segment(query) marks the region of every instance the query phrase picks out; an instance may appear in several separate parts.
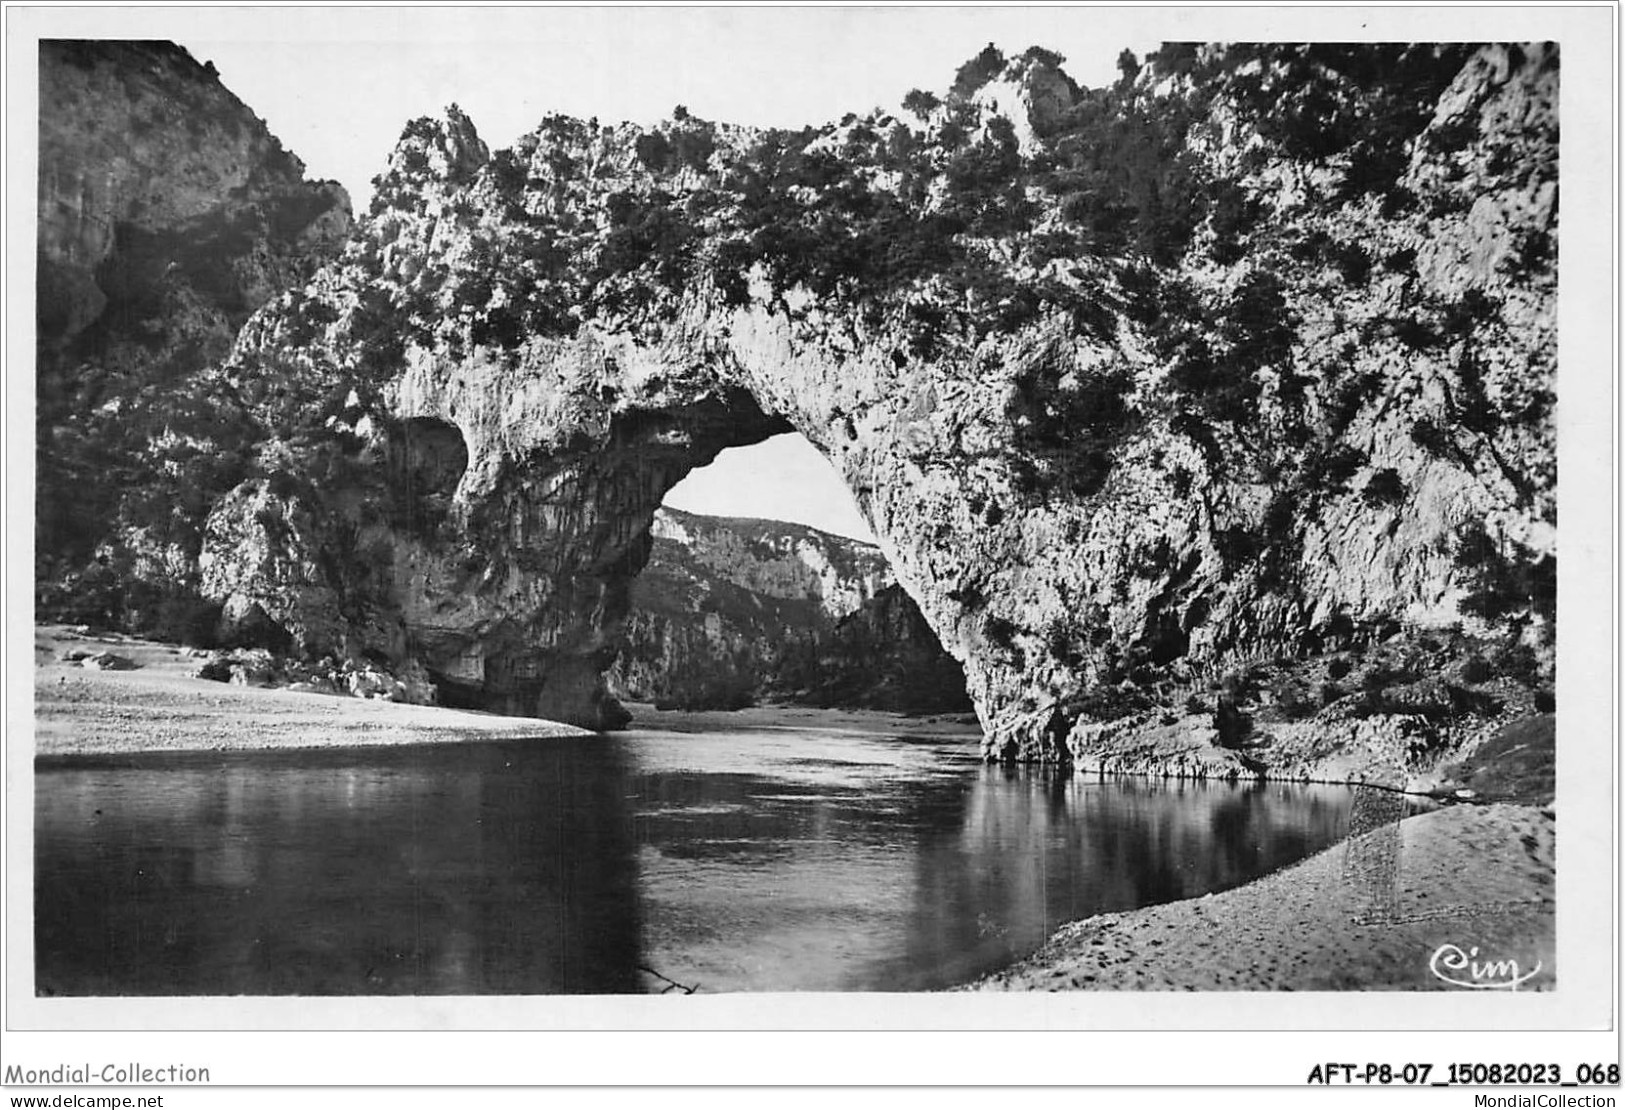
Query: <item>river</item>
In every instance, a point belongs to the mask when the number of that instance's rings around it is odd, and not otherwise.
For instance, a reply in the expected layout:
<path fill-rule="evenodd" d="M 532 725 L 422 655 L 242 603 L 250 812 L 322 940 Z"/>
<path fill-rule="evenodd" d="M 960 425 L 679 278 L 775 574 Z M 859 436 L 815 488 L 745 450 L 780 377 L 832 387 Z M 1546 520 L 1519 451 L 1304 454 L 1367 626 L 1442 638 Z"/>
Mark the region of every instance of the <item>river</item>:
<path fill-rule="evenodd" d="M 1330 786 L 1204 784 L 1092 777 L 980 764 L 975 736 L 962 726 L 891 730 L 879 719 L 801 711 L 776 724 L 759 712 L 730 725 L 716 715 L 646 714 L 650 728 L 606 737 L 399 747 L 63 758 L 36 767 L 36 990 L 47 995 L 523 994 L 773 990 L 919 991 L 959 984 L 1030 953 L 1063 921 L 1226 889 L 1305 857 L 1346 835 L 1353 792 Z"/>

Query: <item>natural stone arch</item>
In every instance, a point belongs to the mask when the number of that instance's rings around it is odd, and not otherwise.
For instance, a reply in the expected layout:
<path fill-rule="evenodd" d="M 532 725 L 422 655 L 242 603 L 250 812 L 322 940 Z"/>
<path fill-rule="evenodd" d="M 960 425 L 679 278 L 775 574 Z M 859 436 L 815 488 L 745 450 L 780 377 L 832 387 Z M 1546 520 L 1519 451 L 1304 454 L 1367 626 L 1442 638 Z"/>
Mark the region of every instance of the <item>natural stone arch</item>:
<path fill-rule="evenodd" d="M 792 427 L 824 453 L 864 509 L 900 583 L 965 671 L 993 756 L 1064 758 L 1081 722 L 1115 718 L 1229 660 L 1300 649 L 1339 623 L 1459 619 L 1458 601 L 1495 575 L 1462 562 L 1461 521 L 1506 539 L 1510 557 L 1539 567 L 1555 545 L 1551 391 L 1555 355 L 1556 53 L 1546 48 L 1378 47 L 1383 63 L 1342 67 L 1320 47 L 1243 47 L 1172 51 L 1161 68 L 1110 90 L 1078 90 L 1043 50 L 975 69 L 914 122 L 880 111 L 803 132 L 756 133 L 679 116 L 654 130 L 553 116 L 509 150 L 489 153 L 461 112 L 410 124 L 345 259 L 247 325 L 222 378 L 261 386 L 267 427 L 333 418 L 320 399 L 352 391 L 379 420 L 442 420 L 463 430 L 469 453 L 447 533 L 415 537 L 368 518 L 379 472 L 375 438 L 342 445 L 362 509 L 330 495 L 300 565 L 328 566 L 347 610 L 338 632 L 476 684 L 491 706 L 604 725 L 616 716 L 595 685 L 660 495 L 709 452 Z M 1368 150 L 1364 128 L 1342 126 L 1330 153 L 1281 128 L 1249 73 L 1286 73 L 1309 63 L 1327 84 L 1315 101 L 1345 124 L 1373 104 L 1410 104 Z M 1103 150 L 1166 117 L 1121 181 Z M 1145 200 L 1144 169 L 1180 191 L 1192 224 Z M 360 573 L 342 554 L 355 539 L 380 547 L 382 573 Z M 1474 165 L 1469 185 L 1444 167 Z"/>

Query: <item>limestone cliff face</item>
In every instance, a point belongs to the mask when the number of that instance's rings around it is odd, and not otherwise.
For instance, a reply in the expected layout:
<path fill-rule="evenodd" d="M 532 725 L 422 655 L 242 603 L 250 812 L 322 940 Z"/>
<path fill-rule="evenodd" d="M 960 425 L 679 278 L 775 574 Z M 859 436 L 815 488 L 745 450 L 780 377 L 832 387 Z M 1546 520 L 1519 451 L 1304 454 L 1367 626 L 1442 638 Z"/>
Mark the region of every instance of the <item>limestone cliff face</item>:
<path fill-rule="evenodd" d="M 276 292 L 304 282 L 339 250 L 350 229 L 349 199 L 337 183 L 304 181 L 302 166 L 207 67 L 170 42 L 47 41 L 41 43 L 37 274 L 38 575 L 44 612 L 148 628 L 163 624 L 195 589 L 203 519 L 217 498 L 243 479 L 255 442 L 266 437 L 241 399 L 200 385 L 205 370 L 225 358 L 242 322 Z"/>
<path fill-rule="evenodd" d="M 869 708 L 908 713 L 968 712 L 973 706 L 966 692 L 964 667 L 944 650 L 911 597 L 893 582 L 840 621 L 819 651 L 815 685 L 807 699 L 825 705 Z"/>
<path fill-rule="evenodd" d="M 623 646 L 609 674 L 610 690 L 619 697 L 685 708 L 734 707 L 761 699 L 805 697 L 819 686 L 820 650 L 831 640 L 838 621 L 859 608 L 891 581 L 883 558 L 874 546 L 803 526 L 774 521 L 709 517 L 663 508 L 655 514 L 650 560 L 634 584 Z"/>
<path fill-rule="evenodd" d="M 801 525 L 780 521 L 709 517 L 664 507 L 656 513 L 651 530 L 657 551 L 666 541 L 712 575 L 755 593 L 769 597 L 814 602 L 820 613 L 833 621 L 854 611 L 890 582 L 890 571 L 878 549 L 873 545 Z"/>
<path fill-rule="evenodd" d="M 860 541 L 778 521 L 708 517 L 662 508 L 654 516 L 650 561 L 634 583 L 622 647 L 607 676 L 610 692 L 619 698 L 678 708 L 729 708 L 769 700 L 919 712 L 968 711 L 962 669 L 943 650 L 910 597 L 896 586 L 878 548 Z"/>
<path fill-rule="evenodd" d="M 721 449 L 795 429 L 822 451 L 854 492 L 895 575 L 964 672 L 993 756 L 1065 759 L 1067 734 L 1092 718 L 1102 691 L 1180 683 L 1231 660 L 1324 649 L 1410 625 L 1462 623 L 1549 650 L 1555 547 L 1553 402 L 1558 57 L 1553 45 L 1167 47 L 1109 89 L 1080 89 L 1046 50 L 973 58 L 945 94 L 911 93 L 902 112 L 876 111 L 801 131 L 754 132 L 679 115 L 651 130 L 551 116 L 512 149 L 490 153 L 461 112 L 410 124 L 344 257 L 249 320 L 215 386 L 244 397 L 260 429 L 261 471 L 220 504 L 201 561 L 207 590 L 231 611 L 264 613 L 305 646 L 411 657 L 479 703 L 603 726 L 621 717 L 603 687 L 662 494 Z"/>

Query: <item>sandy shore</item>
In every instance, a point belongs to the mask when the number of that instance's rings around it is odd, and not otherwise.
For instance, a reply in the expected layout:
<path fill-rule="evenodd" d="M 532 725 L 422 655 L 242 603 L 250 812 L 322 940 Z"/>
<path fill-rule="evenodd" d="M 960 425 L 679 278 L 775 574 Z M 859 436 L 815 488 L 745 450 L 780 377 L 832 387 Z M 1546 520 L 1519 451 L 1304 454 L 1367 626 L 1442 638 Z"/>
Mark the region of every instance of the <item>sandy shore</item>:
<path fill-rule="evenodd" d="M 35 631 L 35 754 L 44 757 L 84 754 L 122 754 L 145 751 L 234 750 L 411 744 L 505 738 L 543 738 L 588 735 L 587 731 L 550 721 L 224 683 L 192 677 L 201 660 L 183 655 L 179 647 L 112 635 L 82 636 L 65 629 L 41 627 Z M 98 670 L 58 659 L 68 649 L 112 652 L 135 665 L 130 670 Z"/>
<path fill-rule="evenodd" d="M 1551 989 L 1555 984 L 1554 862 L 1555 818 L 1547 811 L 1519 805 L 1452 806 L 1367 832 L 1290 868 L 1222 894 L 1122 913 L 1101 915 L 1065 926 L 1033 957 L 967 987 L 982 990 L 1140 989 L 1145 990 L 1460 990 L 1435 974 L 1472 981 L 1471 964 L 1516 960 L 1519 977 L 1539 967 L 1518 989 Z M 1505 968 L 1479 982 L 1507 979 Z"/>

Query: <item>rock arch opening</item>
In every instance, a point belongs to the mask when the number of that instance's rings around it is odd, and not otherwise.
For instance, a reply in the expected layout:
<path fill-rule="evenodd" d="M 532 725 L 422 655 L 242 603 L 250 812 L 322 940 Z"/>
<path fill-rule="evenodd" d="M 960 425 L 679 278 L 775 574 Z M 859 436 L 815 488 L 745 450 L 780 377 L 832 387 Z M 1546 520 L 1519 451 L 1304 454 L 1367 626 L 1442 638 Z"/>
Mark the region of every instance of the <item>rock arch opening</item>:
<path fill-rule="evenodd" d="M 740 517 L 787 521 L 870 544 L 877 541 L 855 498 L 826 457 L 800 433 L 785 432 L 753 445 L 725 449 L 708 465 L 694 469 L 668 493 L 662 504 L 667 508 L 711 516 Z"/>
<path fill-rule="evenodd" d="M 650 560 L 632 584 L 622 647 L 606 675 L 610 693 L 624 701 L 650 703 L 657 709 L 733 709 L 768 701 L 920 712 L 960 712 L 970 709 L 962 668 L 947 653 L 895 576 L 849 491 L 825 457 L 799 434 L 784 434 L 750 447 L 728 449 L 673 488 L 652 522 Z"/>

